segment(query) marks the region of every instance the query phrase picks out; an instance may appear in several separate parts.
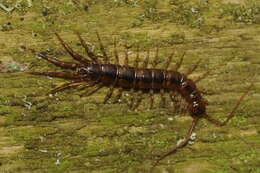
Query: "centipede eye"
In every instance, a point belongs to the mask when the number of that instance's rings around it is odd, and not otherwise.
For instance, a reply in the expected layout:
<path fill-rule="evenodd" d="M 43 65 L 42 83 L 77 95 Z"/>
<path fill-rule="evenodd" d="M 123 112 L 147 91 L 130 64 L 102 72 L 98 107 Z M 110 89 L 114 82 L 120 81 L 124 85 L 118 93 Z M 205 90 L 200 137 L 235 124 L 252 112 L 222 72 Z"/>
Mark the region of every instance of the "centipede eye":
<path fill-rule="evenodd" d="M 89 74 L 89 70 L 88 69 L 84 67 L 79 67 L 81 68 L 77 68 L 76 72 L 80 75 L 85 76 Z"/>

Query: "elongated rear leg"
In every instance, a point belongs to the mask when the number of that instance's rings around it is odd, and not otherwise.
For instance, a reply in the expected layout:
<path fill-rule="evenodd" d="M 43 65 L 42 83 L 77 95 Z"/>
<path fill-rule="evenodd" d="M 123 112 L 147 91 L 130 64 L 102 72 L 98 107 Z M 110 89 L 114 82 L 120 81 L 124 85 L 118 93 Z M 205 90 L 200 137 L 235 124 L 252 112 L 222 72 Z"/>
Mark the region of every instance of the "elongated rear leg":
<path fill-rule="evenodd" d="M 198 122 L 199 118 L 194 118 L 191 124 L 187 134 L 184 140 L 175 147 L 169 151 L 160 156 L 156 161 L 153 166 L 152 169 L 156 166 L 157 166 L 160 161 L 169 156 L 175 153 L 180 149 L 186 146 L 190 140 L 191 138 L 191 136 Z"/>
<path fill-rule="evenodd" d="M 215 124 L 217 126 L 223 126 L 227 124 L 230 120 L 231 119 L 233 118 L 235 114 L 234 114 L 237 109 L 241 103 L 242 101 L 248 93 L 252 88 L 253 86 L 253 82 L 246 90 L 242 96 L 240 97 L 232 110 L 227 117 L 226 120 L 225 120 L 222 122 L 209 116 L 210 115 L 205 114 L 203 117 L 213 124 Z"/>

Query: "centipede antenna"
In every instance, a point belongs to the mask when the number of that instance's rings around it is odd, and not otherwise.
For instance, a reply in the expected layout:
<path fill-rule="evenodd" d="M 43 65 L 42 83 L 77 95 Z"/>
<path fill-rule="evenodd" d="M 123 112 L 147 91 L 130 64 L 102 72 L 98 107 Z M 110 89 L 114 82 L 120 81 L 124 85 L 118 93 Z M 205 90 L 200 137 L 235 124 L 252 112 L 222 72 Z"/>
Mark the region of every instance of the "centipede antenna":
<path fill-rule="evenodd" d="M 187 71 L 186 76 L 188 76 L 194 72 L 197 68 L 201 61 L 201 58 L 192 68 Z"/>
<path fill-rule="evenodd" d="M 81 44 L 85 50 L 85 51 L 91 60 L 97 63 L 98 63 L 97 57 L 90 49 L 87 44 L 78 32 L 75 32 L 75 33 L 80 41 L 81 43 Z"/>
<path fill-rule="evenodd" d="M 37 75 L 41 75 L 45 76 L 54 77 L 66 79 L 81 79 L 81 76 L 78 75 L 74 73 L 64 72 L 27 72 L 28 74 Z"/>
<path fill-rule="evenodd" d="M 63 47 L 71 56 L 71 57 L 77 61 L 81 62 L 82 63 L 89 63 L 90 61 L 84 57 L 74 51 L 73 50 L 69 45 L 65 43 L 63 39 L 60 37 L 58 33 L 55 33 L 56 36 L 59 41 Z"/>
<path fill-rule="evenodd" d="M 116 38 L 114 38 L 114 52 L 116 63 L 117 64 L 119 65 L 120 64 L 119 61 L 119 56 L 117 50 L 117 45 Z"/>
<path fill-rule="evenodd" d="M 246 90 L 242 96 L 241 94 L 241 96 L 237 101 L 237 102 L 232 110 L 227 117 L 225 121 L 222 122 L 209 116 L 210 115 L 204 114 L 206 115 L 202 116 L 210 122 L 216 125 L 217 126 L 223 126 L 227 124 L 230 120 L 231 119 L 233 118 L 235 114 L 234 114 L 238 108 L 242 101 L 248 93 L 252 88 L 254 85 L 252 82 L 251 84 Z"/>
<path fill-rule="evenodd" d="M 47 56 L 45 53 L 41 52 L 42 53 L 38 53 L 37 56 L 42 58 L 59 67 L 66 69 L 73 69 L 73 70 L 81 66 L 80 64 L 76 63 L 67 62 L 61 61 L 55 58 Z"/>
<path fill-rule="evenodd" d="M 96 33 L 98 40 L 100 48 L 100 50 L 102 53 L 105 59 L 105 63 L 109 63 L 109 58 L 106 52 L 105 47 L 104 47 L 99 34 L 97 30 Z"/>
<path fill-rule="evenodd" d="M 147 54 L 145 59 L 143 63 L 143 68 L 147 68 L 149 63 L 150 55 L 150 51 L 151 50 L 147 49 Z"/>
<path fill-rule="evenodd" d="M 167 152 L 158 158 L 154 164 L 152 168 L 152 169 L 156 166 L 157 166 L 160 161 L 171 155 L 175 153 L 180 149 L 186 146 L 190 140 L 191 138 L 191 136 L 198 122 L 199 118 L 194 118 L 191 124 L 186 137 L 183 141 L 171 150 Z"/>
<path fill-rule="evenodd" d="M 183 62 L 184 57 L 186 53 L 187 52 L 184 52 L 181 57 L 179 61 L 176 65 L 175 70 L 177 71 L 181 66 Z"/>

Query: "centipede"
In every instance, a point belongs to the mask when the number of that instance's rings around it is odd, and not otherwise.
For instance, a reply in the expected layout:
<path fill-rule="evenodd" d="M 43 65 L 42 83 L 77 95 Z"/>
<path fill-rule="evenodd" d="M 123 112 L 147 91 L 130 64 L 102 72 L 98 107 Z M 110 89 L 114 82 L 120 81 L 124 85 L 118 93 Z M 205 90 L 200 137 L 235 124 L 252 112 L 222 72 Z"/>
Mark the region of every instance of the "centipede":
<path fill-rule="evenodd" d="M 81 45 L 85 49 L 86 57 L 76 52 L 62 39 L 58 33 L 55 34 L 59 42 L 65 50 L 74 60 L 74 62 L 62 61 L 52 56 L 48 56 L 46 52 L 34 53 L 39 57 L 49 62 L 62 69 L 67 70 L 58 72 L 54 71 L 42 72 L 27 72 L 32 75 L 40 75 L 70 80 L 69 82 L 55 88 L 48 93 L 52 94 L 71 88 L 77 87 L 90 88 L 84 96 L 89 96 L 97 92 L 104 87 L 109 88 L 108 92 L 103 101 L 106 104 L 111 97 L 115 89 L 118 89 L 117 99 L 122 98 L 122 93 L 130 91 L 144 93 L 149 93 L 152 106 L 154 101 L 154 94 L 167 93 L 171 96 L 174 96 L 177 92 L 187 104 L 186 109 L 192 120 L 184 139 L 170 150 L 157 157 L 154 161 L 153 167 L 157 165 L 160 161 L 182 149 L 188 144 L 195 129 L 200 119 L 205 119 L 209 122 L 217 126 L 225 126 L 235 115 L 235 113 L 242 101 L 248 93 L 253 88 L 253 82 L 249 85 L 238 99 L 230 113 L 227 116 L 224 121 L 220 121 L 207 114 L 207 106 L 208 104 L 202 93 L 197 87 L 197 83 L 206 77 L 209 73 L 209 70 L 201 76 L 194 80 L 190 79 L 189 76 L 199 65 L 200 60 L 186 73 L 179 72 L 179 68 L 181 67 L 184 55 L 180 59 L 173 70 L 169 70 L 169 65 L 175 53 L 170 54 L 163 68 L 156 68 L 159 51 L 158 46 L 154 57 L 154 61 L 151 68 L 148 68 L 149 58 L 149 51 L 147 51 L 147 55 L 142 65 L 140 63 L 139 46 L 137 49 L 136 58 L 133 65 L 129 65 L 129 58 L 126 50 L 123 62 L 125 63 L 120 65 L 119 60 L 120 58 L 116 41 L 113 42 L 113 49 L 111 55 L 109 55 L 98 32 L 96 32 L 98 47 L 100 53 L 95 53 L 91 47 L 90 43 L 85 41 L 79 32 L 75 33 L 79 40 Z M 130 108 L 136 108 L 140 104 L 140 100 L 135 103 L 130 104 Z M 114 64 L 110 62 L 111 57 L 114 57 L 115 63 Z"/>

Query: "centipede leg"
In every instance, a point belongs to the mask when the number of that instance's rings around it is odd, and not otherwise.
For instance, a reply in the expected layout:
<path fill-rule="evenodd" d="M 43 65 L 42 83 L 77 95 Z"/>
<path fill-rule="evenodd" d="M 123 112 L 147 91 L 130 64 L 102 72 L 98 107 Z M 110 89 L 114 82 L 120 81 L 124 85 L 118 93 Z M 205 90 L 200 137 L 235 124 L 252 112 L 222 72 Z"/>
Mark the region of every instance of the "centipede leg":
<path fill-rule="evenodd" d="M 116 100 L 112 103 L 119 103 L 123 93 L 123 89 L 121 88 L 119 88 L 118 92 L 114 100 Z"/>
<path fill-rule="evenodd" d="M 184 57 L 186 52 L 184 52 L 181 57 L 179 61 L 176 65 L 175 70 L 178 71 L 178 70 L 181 66 L 183 62 Z"/>
<path fill-rule="evenodd" d="M 51 57 L 48 56 L 43 53 L 39 53 L 36 55 L 44 59 L 57 66 L 65 69 L 75 69 L 81 66 L 81 65 L 77 63 L 73 63 L 61 61 L 55 58 Z"/>
<path fill-rule="evenodd" d="M 124 65 L 127 66 L 128 66 L 129 61 L 128 54 L 128 49 L 125 45 L 125 56 Z"/>
<path fill-rule="evenodd" d="M 73 50 L 69 45 L 65 43 L 61 37 L 60 37 L 58 33 L 55 33 L 56 36 L 59 41 L 65 50 L 70 54 L 72 58 L 84 64 L 85 63 L 89 63 L 90 61 L 84 57 L 80 55 L 74 51 Z"/>
<path fill-rule="evenodd" d="M 130 101 L 129 108 L 133 110 L 134 108 L 135 98 L 137 95 L 138 94 L 134 91 L 134 87 L 133 87 L 130 92 L 132 96 Z M 137 50 L 136 57 L 134 63 L 134 67 L 137 68 L 138 68 L 140 60 L 139 54 L 140 50 L 139 46 L 137 46 Z M 135 86 L 136 84 L 136 80 L 134 77 L 133 85 Z"/>
<path fill-rule="evenodd" d="M 160 95 L 161 99 L 160 104 L 161 107 L 165 108 L 166 102 L 165 93 L 164 89 L 161 89 L 160 91 Z"/>
<path fill-rule="evenodd" d="M 114 39 L 114 49 L 113 49 L 115 57 L 116 64 L 120 64 L 119 61 L 119 57 L 117 49 L 117 46 L 116 39 Z"/>
<path fill-rule="evenodd" d="M 112 87 L 111 85 L 107 94 L 104 99 L 103 104 L 106 104 L 107 102 L 111 97 L 113 93 L 114 89 L 114 85 L 112 85 Z"/>
<path fill-rule="evenodd" d="M 169 93 L 170 98 L 173 103 L 175 111 L 177 109 L 178 99 L 177 100 L 177 95 L 175 91 L 171 91 L 173 92 Z"/>
<path fill-rule="evenodd" d="M 105 86 L 99 85 L 98 86 L 89 91 L 88 91 L 85 93 L 81 94 L 81 96 L 90 96 L 98 91 L 104 87 Z"/>
<path fill-rule="evenodd" d="M 159 59 L 158 61 L 159 57 L 159 48 L 157 45 L 156 50 L 153 62 L 152 63 L 152 68 L 155 68 L 159 63 Z"/>
<path fill-rule="evenodd" d="M 148 48 L 146 57 L 143 63 L 143 68 L 147 68 L 149 63 L 150 55 L 150 51 Z"/>
<path fill-rule="evenodd" d="M 55 88 L 47 93 L 47 95 L 56 93 L 67 89 L 70 88 L 78 86 L 82 84 L 82 83 L 81 79 L 80 81 L 74 81 L 67 83 L 63 84 L 60 86 Z"/>
<path fill-rule="evenodd" d="M 130 100 L 130 104 L 128 104 L 129 109 L 134 110 L 134 105 L 136 97 L 135 99 L 136 95 L 136 92 L 135 94 L 132 88 L 131 92 L 132 94 L 131 93 L 132 96 Z"/>
<path fill-rule="evenodd" d="M 201 61 L 201 58 L 193 67 L 186 72 L 186 76 L 190 76 L 189 75 L 193 73 L 191 72 L 194 72 L 197 68 Z"/>
<path fill-rule="evenodd" d="M 140 49 L 138 45 L 137 48 L 136 52 L 137 50 L 136 57 L 134 63 L 134 67 L 138 68 L 140 60 L 139 53 L 140 53 Z"/>
<path fill-rule="evenodd" d="M 141 96 L 143 93 L 143 91 L 139 91 L 140 94 L 138 94 L 138 98 L 136 104 L 133 108 L 134 110 L 138 108 L 140 105 L 143 99 L 143 97 Z M 147 54 L 145 59 L 143 63 L 143 68 L 147 68 L 148 64 L 149 64 L 150 54 L 150 50 L 148 49 L 146 54 Z"/>
<path fill-rule="evenodd" d="M 153 109 L 154 101 L 154 90 L 152 89 L 149 91 L 150 95 L 150 109 Z"/>
<path fill-rule="evenodd" d="M 79 33 L 76 32 L 76 34 L 81 43 L 81 44 L 85 50 L 85 51 L 90 58 L 90 59 L 96 63 L 98 63 L 97 57 L 98 58 L 90 49 L 87 44 L 84 40 Z"/>
<path fill-rule="evenodd" d="M 132 111 L 133 110 L 139 109 L 137 108 L 139 107 L 141 103 L 144 98 L 142 95 L 145 94 L 141 91 L 138 91 L 137 95 L 137 99 L 136 104 L 131 107 Z"/>
<path fill-rule="evenodd" d="M 105 58 L 105 63 L 109 63 L 109 58 L 106 52 L 105 47 L 104 47 L 99 34 L 96 30 L 96 35 L 98 39 L 99 44 L 101 53 L 102 53 L 104 58 Z"/>
<path fill-rule="evenodd" d="M 73 73 L 65 72 L 28 72 L 29 74 L 36 75 L 41 75 L 45 76 L 54 77 L 66 79 L 79 79 L 82 77 L 78 75 Z"/>
<path fill-rule="evenodd" d="M 166 90 L 162 89 L 160 91 L 161 100 L 160 105 L 161 107 L 165 107 L 166 103 L 166 99 L 164 95 L 165 95 L 165 91 Z M 171 63 L 173 56 L 175 52 L 172 52 L 168 58 L 165 64 L 164 68 L 166 71 L 169 67 Z"/>
<path fill-rule="evenodd" d="M 191 136 L 198 122 L 199 118 L 194 118 L 188 131 L 186 138 L 179 144 L 174 148 L 161 156 L 158 158 L 152 168 L 153 168 L 158 165 L 159 162 L 168 156 L 169 156 L 175 153 L 180 149 L 186 146 L 190 140 L 191 138 Z"/>
<path fill-rule="evenodd" d="M 237 109 L 241 103 L 242 101 L 248 93 L 252 88 L 253 86 L 253 82 L 246 90 L 242 96 L 240 97 L 232 110 L 227 117 L 226 120 L 225 120 L 222 122 L 209 116 L 210 115 L 204 114 L 206 115 L 202 116 L 210 122 L 216 125 L 217 126 L 225 126 L 230 120 L 231 119 L 233 118 L 235 114 L 234 114 Z"/>
<path fill-rule="evenodd" d="M 203 79 L 207 77 L 205 76 L 208 76 L 210 72 L 211 71 L 208 71 L 201 76 L 195 80 L 194 79 L 194 83 L 197 83 Z"/>
<path fill-rule="evenodd" d="M 174 51 L 173 51 L 168 58 L 165 64 L 164 68 L 166 71 L 169 67 L 171 63 L 173 57 L 175 53 Z"/>

